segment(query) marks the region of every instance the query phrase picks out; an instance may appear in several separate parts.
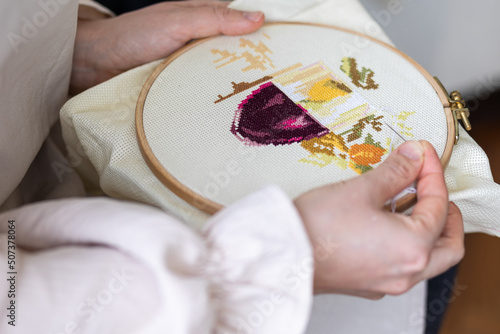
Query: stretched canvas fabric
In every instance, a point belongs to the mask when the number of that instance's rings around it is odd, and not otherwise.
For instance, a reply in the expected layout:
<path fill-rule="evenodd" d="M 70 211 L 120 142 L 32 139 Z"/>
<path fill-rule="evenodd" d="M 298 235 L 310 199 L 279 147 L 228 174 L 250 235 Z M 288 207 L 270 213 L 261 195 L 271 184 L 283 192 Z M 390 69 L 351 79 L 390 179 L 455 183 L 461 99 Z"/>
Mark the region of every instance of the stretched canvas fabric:
<path fill-rule="evenodd" d="M 394 131 L 409 139 L 426 139 L 433 144 L 439 155 L 443 154 L 447 140 L 447 122 L 442 103 L 429 81 L 404 57 L 373 41 L 363 40 L 363 51 L 351 52 L 347 49 L 358 37 L 340 30 L 303 24 L 274 24 L 242 37 L 223 36 L 205 41 L 186 51 L 166 66 L 149 89 L 142 113 L 145 137 L 155 157 L 167 171 L 184 185 L 204 197 L 226 206 L 270 183 L 275 183 L 293 199 L 309 189 L 354 177 L 377 167 L 403 140 Z"/>

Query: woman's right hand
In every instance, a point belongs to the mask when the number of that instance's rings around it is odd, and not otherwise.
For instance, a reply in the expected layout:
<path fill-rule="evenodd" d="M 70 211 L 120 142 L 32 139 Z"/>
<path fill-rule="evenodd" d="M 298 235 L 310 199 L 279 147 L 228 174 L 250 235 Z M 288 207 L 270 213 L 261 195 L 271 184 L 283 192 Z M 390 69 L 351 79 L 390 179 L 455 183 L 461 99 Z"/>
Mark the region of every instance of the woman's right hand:
<path fill-rule="evenodd" d="M 318 188 L 302 195 L 295 200 L 295 204 L 303 220 L 314 250 L 315 260 L 314 289 L 316 293 L 339 293 L 377 299 L 387 294 L 395 295 L 403 293 L 420 281 L 436 276 L 459 262 L 464 254 L 464 234 L 461 213 L 457 206 L 449 202 L 441 163 L 433 147 L 426 141 L 403 143 L 380 166 L 369 172 L 351 180 Z M 418 202 L 410 216 L 389 212 L 386 208 L 385 203 L 416 181 Z"/>

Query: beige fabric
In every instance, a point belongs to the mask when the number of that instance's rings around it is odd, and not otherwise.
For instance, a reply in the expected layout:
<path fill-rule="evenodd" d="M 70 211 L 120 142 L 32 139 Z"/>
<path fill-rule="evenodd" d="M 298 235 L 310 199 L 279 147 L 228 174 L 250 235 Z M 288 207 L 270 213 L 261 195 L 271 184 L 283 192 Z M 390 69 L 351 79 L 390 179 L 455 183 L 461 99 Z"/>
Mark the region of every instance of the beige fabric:
<path fill-rule="evenodd" d="M 69 83 L 76 23 L 74 19 L 77 14 L 78 4 L 71 1 L 43 1 L 29 0 L 25 1 L 0 1 L 0 13 L 3 31 L 7 37 L 0 40 L 0 101 L 2 101 L 2 111 L 0 115 L 0 170 L 2 174 L 0 181 L 0 205 L 11 194 L 21 181 L 35 157 L 52 126 L 57 120 L 59 111 L 66 99 Z M 59 34 L 62 30 L 66 34 Z"/>
<path fill-rule="evenodd" d="M 29 1 L 0 2 L 0 11 L 2 30 L 7 36 L 0 43 L 0 99 L 2 103 L 2 111 L 0 115 L 0 168 L 2 175 L 0 182 L 0 212 L 26 203 L 53 198 L 75 196 L 81 196 L 85 194 L 80 180 L 58 147 L 63 147 L 58 125 L 52 130 L 53 138 L 43 143 L 57 120 L 60 108 L 67 100 L 72 61 L 78 3 L 70 0 L 27 0 Z M 110 11 L 92 0 L 81 0 L 80 3 L 111 16 Z"/>
<path fill-rule="evenodd" d="M 140 91 L 146 79 L 159 62 L 155 62 L 140 67 L 123 74 L 74 98 L 65 105 L 61 113 L 66 142 L 73 152 L 86 152 L 78 155 L 79 164 L 78 168 L 87 181 L 113 197 L 126 198 L 155 205 L 173 213 L 199 228 L 209 216 L 194 209 L 178 198 L 162 185 L 157 180 L 145 163 L 140 153 L 135 136 L 134 114 L 135 104 Z M 467 134 L 463 133 L 458 145 L 454 149 L 454 153 L 446 174 L 451 199 L 457 203 L 463 212 L 467 232 L 479 231 L 500 236 L 500 186 L 493 182 L 487 158 L 482 150 Z M 371 34 L 378 31 L 377 37 L 387 40 L 376 24 L 357 1 L 338 0 L 293 2 L 299 7 L 297 11 L 290 9 L 292 3 L 284 1 L 289 10 L 295 13 L 290 17 L 282 17 L 283 20 L 295 20 L 326 23 L 355 29 L 364 33 Z M 282 2 L 275 0 L 274 7 L 265 5 L 266 1 L 235 1 L 231 6 L 238 8 L 255 9 L 263 8 L 267 15 L 275 20 L 280 17 L 277 4 Z"/>
<path fill-rule="evenodd" d="M 85 196 L 85 191 L 82 183 L 78 175 L 71 168 L 66 158 L 55 144 L 53 139 L 49 138 L 43 144 L 40 150 L 34 160 L 31 164 L 26 174 L 16 189 L 11 194 L 5 202 L 0 205 L 0 212 L 12 209 L 24 204 L 53 199 L 81 196 Z"/>

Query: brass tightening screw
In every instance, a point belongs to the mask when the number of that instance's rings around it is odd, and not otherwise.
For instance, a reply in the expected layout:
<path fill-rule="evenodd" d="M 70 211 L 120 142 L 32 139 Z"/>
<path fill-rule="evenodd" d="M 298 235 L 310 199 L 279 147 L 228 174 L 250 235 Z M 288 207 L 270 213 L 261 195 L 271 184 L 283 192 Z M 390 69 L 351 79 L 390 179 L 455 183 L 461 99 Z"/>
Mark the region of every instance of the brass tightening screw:
<path fill-rule="evenodd" d="M 459 91 L 454 91 L 450 93 L 450 97 L 453 101 L 454 107 L 459 113 L 460 114 L 456 116 L 461 119 L 463 123 L 466 130 L 469 131 L 471 130 L 471 126 L 470 122 L 468 118 L 469 114 L 469 110 L 465 107 L 465 102 L 462 97 Z"/>

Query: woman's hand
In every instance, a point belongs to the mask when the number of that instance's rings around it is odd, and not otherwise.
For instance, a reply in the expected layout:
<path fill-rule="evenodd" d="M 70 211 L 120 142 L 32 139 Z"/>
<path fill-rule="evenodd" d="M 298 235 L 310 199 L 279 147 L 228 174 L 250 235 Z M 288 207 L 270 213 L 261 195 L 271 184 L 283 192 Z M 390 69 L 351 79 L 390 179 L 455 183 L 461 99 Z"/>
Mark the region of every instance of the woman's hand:
<path fill-rule="evenodd" d="M 386 294 L 401 294 L 420 281 L 438 275 L 460 261 L 464 253 L 462 216 L 458 208 L 448 201 L 448 194 L 440 161 L 433 147 L 427 141 L 404 143 L 377 168 L 352 180 L 315 189 L 297 198 L 295 204 L 303 219 L 315 252 L 315 293 L 342 293 L 377 299 Z M 418 183 L 417 188 L 418 201 L 410 217 L 384 210 L 385 203 L 410 185 L 416 179 Z"/>
<path fill-rule="evenodd" d="M 227 8 L 228 2 L 208 1 L 186 1 L 161 3 L 136 11 L 112 18 L 97 20 L 79 20 L 75 46 L 71 84 L 71 93 L 77 93 L 100 83 L 134 67 L 168 56 L 191 40 L 219 34 L 232 35 L 246 34 L 254 31 L 261 27 L 264 21 L 264 15 L 260 12 L 241 12 Z"/>

